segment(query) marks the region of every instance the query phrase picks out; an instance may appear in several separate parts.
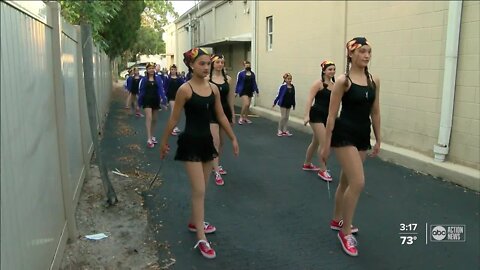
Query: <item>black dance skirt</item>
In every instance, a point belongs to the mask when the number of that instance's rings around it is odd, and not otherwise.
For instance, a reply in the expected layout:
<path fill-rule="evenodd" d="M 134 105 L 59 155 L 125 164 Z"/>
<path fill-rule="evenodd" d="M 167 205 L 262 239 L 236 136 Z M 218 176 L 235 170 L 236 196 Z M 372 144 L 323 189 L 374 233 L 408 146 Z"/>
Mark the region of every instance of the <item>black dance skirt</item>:
<path fill-rule="evenodd" d="M 229 104 L 225 105 L 222 104 L 222 106 L 224 113 L 227 118 L 229 123 L 232 123 L 233 118 L 233 114 L 229 106 L 227 105 Z M 211 114 L 210 123 L 218 124 L 219 123 L 215 113 L 213 113 Z"/>
<path fill-rule="evenodd" d="M 130 92 L 130 93 L 134 95 L 138 95 L 139 91 L 139 89 L 138 88 L 134 89 L 136 88 L 132 88 Z"/>
<path fill-rule="evenodd" d="M 160 107 L 160 99 L 157 97 L 153 97 L 145 96 L 144 98 L 142 107 L 145 108 L 150 108 L 154 110 L 158 110 Z"/>
<path fill-rule="evenodd" d="M 309 118 L 311 123 L 323 123 L 325 126 L 327 121 L 328 115 L 329 114 L 325 112 L 313 106 L 312 106 L 309 112 Z"/>
<path fill-rule="evenodd" d="M 177 150 L 174 159 L 181 161 L 201 162 L 205 162 L 212 161 L 216 157 L 218 157 L 218 153 L 214 147 L 213 138 L 211 134 L 203 136 L 191 135 L 192 134 L 181 133 L 178 138 L 177 143 Z"/>
<path fill-rule="evenodd" d="M 175 97 L 176 97 L 177 90 L 175 91 L 167 91 L 166 97 L 167 95 L 167 99 L 170 103 L 170 101 L 175 101 Z"/>
<path fill-rule="evenodd" d="M 365 151 L 371 149 L 370 138 L 371 128 L 371 123 L 362 123 L 351 121 L 346 119 L 336 118 L 334 129 L 332 133 L 331 143 L 331 147 L 335 147 L 354 146 L 360 151 Z"/>
<path fill-rule="evenodd" d="M 240 96 L 245 96 L 245 95 L 251 98 L 253 97 L 254 91 L 251 89 L 244 89 L 240 94 Z"/>

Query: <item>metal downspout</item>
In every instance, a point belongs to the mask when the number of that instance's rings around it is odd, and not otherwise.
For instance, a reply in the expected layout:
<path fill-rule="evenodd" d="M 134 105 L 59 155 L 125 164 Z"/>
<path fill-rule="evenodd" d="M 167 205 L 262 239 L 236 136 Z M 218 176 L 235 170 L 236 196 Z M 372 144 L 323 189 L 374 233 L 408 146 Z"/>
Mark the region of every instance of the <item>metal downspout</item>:
<path fill-rule="evenodd" d="M 434 160 L 442 163 L 449 152 L 449 147 L 452 125 L 456 82 L 456 78 L 458 59 L 458 50 L 460 37 L 461 19 L 463 1 L 449 1 L 448 17 L 446 41 L 444 73 L 440 122 L 438 141 L 434 146 Z"/>

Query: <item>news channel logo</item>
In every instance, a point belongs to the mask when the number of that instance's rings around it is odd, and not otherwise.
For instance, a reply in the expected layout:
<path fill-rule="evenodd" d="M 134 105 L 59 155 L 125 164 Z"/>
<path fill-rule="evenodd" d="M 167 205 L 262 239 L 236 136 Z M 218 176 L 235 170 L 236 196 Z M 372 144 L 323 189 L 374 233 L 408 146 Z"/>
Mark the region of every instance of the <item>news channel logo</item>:
<path fill-rule="evenodd" d="M 434 224 L 430 226 L 430 242 L 466 242 L 466 225 L 462 224 Z"/>

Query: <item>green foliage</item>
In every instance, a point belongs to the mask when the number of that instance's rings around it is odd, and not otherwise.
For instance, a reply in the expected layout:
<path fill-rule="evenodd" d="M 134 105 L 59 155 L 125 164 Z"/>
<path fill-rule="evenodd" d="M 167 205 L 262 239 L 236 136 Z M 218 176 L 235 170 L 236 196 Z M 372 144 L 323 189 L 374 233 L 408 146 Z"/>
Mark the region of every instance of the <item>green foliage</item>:
<path fill-rule="evenodd" d="M 162 38 L 163 31 L 158 31 L 155 29 L 148 27 L 141 27 L 137 32 L 137 39 L 135 43 L 130 49 L 133 54 L 145 54 L 149 55 L 153 54 L 164 53 L 165 51 L 165 44 Z"/>
<path fill-rule="evenodd" d="M 104 48 L 108 47 L 108 42 L 99 34 L 111 19 L 115 16 L 122 6 L 122 0 L 98 1 L 86 1 L 64 0 L 59 1 L 61 8 L 61 14 L 65 20 L 72 24 L 76 24 L 87 23 L 91 25 L 93 37 L 97 44 Z"/>
<path fill-rule="evenodd" d="M 160 1 L 144 0 L 146 6 L 143 14 L 142 15 L 142 25 L 145 26 L 160 30 L 168 24 L 167 15 L 170 14 L 177 19 L 178 13 L 174 9 L 171 1 L 164 0 Z"/>
<path fill-rule="evenodd" d="M 112 20 L 104 28 L 101 34 L 107 42 L 109 46 L 104 51 L 112 58 L 120 55 L 131 47 L 137 41 L 137 32 L 141 24 L 141 15 L 145 7 L 144 1 L 131 1 L 123 0 L 123 4 L 121 8 Z"/>
<path fill-rule="evenodd" d="M 165 52 L 165 44 L 162 39 L 163 29 L 168 23 L 167 15 L 171 14 L 175 19 L 179 16 L 174 10 L 171 1 L 165 0 L 145 0 L 141 1 L 123 0 L 96 1 L 90 0 L 85 1 L 71 0 L 60 0 L 61 8 L 61 13 L 65 20 L 72 24 L 89 23 L 92 27 L 92 33 L 95 41 L 111 58 L 121 55 L 129 58 L 133 58 L 138 54 L 156 54 Z"/>

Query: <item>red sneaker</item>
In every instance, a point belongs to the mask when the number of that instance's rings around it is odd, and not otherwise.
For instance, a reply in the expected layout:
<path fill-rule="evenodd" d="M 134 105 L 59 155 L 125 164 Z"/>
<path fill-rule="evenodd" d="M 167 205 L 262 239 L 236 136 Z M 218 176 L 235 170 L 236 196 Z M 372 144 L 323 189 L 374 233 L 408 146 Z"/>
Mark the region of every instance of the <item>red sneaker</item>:
<path fill-rule="evenodd" d="M 353 256 L 358 256 L 358 251 L 356 247 L 357 246 L 357 242 L 355 237 L 352 234 L 348 235 L 344 235 L 342 231 L 340 230 L 337 236 L 341 243 L 343 249 L 348 255 Z"/>
<path fill-rule="evenodd" d="M 332 177 L 331 176 L 327 170 L 319 170 L 317 175 L 322 179 L 325 181 L 330 182 L 332 181 Z"/>
<path fill-rule="evenodd" d="M 311 163 L 307 164 L 304 164 L 302 168 L 303 170 L 308 171 L 319 171 L 320 169 L 320 168 L 316 166 Z"/>
<path fill-rule="evenodd" d="M 215 173 L 215 181 L 216 185 L 221 186 L 223 186 L 224 185 L 224 181 L 220 174 L 219 173 Z"/>
<path fill-rule="evenodd" d="M 252 122 L 252 121 L 248 119 L 244 119 L 244 122 L 248 124 L 251 124 Z"/>
<path fill-rule="evenodd" d="M 330 223 L 330 228 L 334 230 L 340 231 L 343 226 L 343 220 L 337 221 L 336 221 L 332 219 Z M 351 226 L 351 233 L 354 234 L 358 232 L 360 230 L 352 225 Z"/>
<path fill-rule="evenodd" d="M 220 173 L 218 174 L 225 175 L 227 174 L 227 171 L 223 169 L 223 167 L 222 166 L 218 166 L 219 170 L 218 172 Z"/>
<path fill-rule="evenodd" d="M 214 232 L 216 231 L 216 227 L 212 225 L 207 222 L 204 222 L 204 230 L 205 234 L 215 233 Z M 188 230 L 191 232 L 196 232 L 197 230 L 194 224 L 189 223 L 188 226 Z"/>
<path fill-rule="evenodd" d="M 195 248 L 199 247 L 199 249 L 201 253 L 205 258 L 209 259 L 213 259 L 216 257 L 216 253 L 215 251 L 206 240 L 199 240 L 194 247 Z"/>
<path fill-rule="evenodd" d="M 147 147 L 150 148 L 154 148 L 154 143 L 150 140 L 148 140 L 147 143 Z"/>

